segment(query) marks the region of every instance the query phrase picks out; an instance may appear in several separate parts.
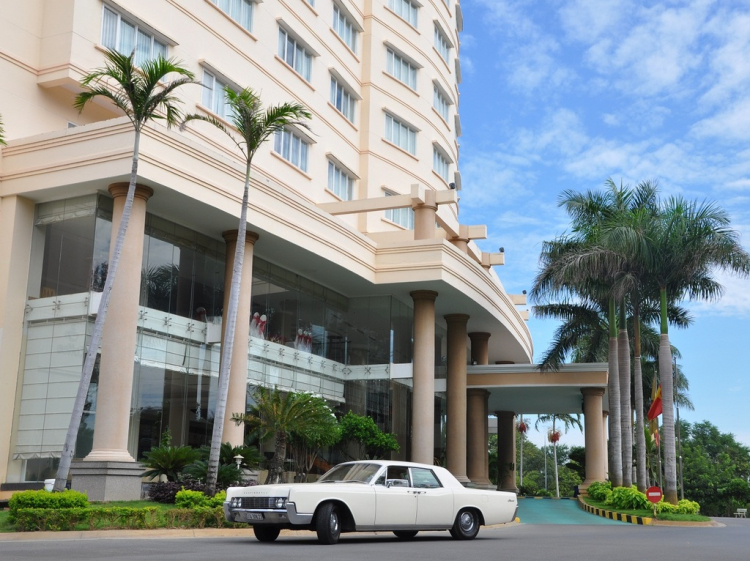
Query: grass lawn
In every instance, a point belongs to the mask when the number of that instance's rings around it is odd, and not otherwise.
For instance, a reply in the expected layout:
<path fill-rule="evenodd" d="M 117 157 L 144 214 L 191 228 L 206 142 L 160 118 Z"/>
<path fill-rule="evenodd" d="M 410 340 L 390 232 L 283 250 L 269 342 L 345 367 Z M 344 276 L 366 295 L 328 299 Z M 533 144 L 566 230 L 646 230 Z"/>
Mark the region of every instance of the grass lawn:
<path fill-rule="evenodd" d="M 592 500 L 589 496 L 582 499 L 588 504 L 594 507 L 614 512 L 643 517 L 654 518 L 653 510 L 649 509 L 615 510 L 611 505 L 605 505 L 604 502 Z M 710 521 L 709 517 L 698 514 L 685 514 L 661 513 L 655 518 L 659 520 L 691 522 L 703 522 Z"/>

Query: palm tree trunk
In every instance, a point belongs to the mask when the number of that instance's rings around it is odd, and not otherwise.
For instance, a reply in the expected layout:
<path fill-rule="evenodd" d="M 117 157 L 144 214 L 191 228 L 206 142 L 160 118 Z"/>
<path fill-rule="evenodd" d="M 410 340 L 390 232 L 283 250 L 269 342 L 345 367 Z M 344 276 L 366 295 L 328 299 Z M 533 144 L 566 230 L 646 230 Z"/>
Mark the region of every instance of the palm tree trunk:
<path fill-rule="evenodd" d="M 622 465 L 622 448 L 620 410 L 620 393 L 618 365 L 618 349 L 616 316 L 614 298 L 609 298 L 609 341 L 608 364 L 609 369 L 608 386 L 609 415 L 608 417 L 609 433 L 609 477 L 613 488 L 621 486 L 623 482 Z"/>
<path fill-rule="evenodd" d="M 219 457 L 225 417 L 235 332 L 238 311 L 241 279 L 243 266 L 245 246 L 251 160 L 247 159 L 244 189 L 234 258 L 231 287 L 226 314 L 226 322 L 221 352 L 219 383 L 207 472 L 207 493 L 211 496 L 215 494 L 219 463 Z M 239 341 L 241 345 L 247 346 L 247 341 Z"/>
<path fill-rule="evenodd" d="M 135 130 L 132 164 L 128 191 L 111 258 L 107 270 L 107 274 L 95 320 L 92 335 L 86 355 L 66 437 L 57 471 L 53 491 L 61 491 L 65 489 L 71 463 L 74 455 L 77 438 L 88 392 L 100 345 L 111 293 L 115 281 L 127 230 L 132 210 L 137 179 L 141 130 L 136 125 Z"/>
<path fill-rule="evenodd" d="M 664 500 L 672 504 L 678 503 L 677 485 L 674 413 L 674 390 L 672 366 L 672 355 L 668 332 L 666 287 L 661 287 L 660 291 L 661 309 L 661 329 L 658 364 L 660 381 L 662 390 L 663 418 L 663 427 L 662 442 L 664 458 Z"/>
<path fill-rule="evenodd" d="M 630 487 L 632 483 L 632 455 L 633 439 L 631 405 L 631 395 L 630 353 L 630 349 L 626 318 L 625 300 L 623 299 L 620 306 L 619 320 L 618 353 L 618 368 L 620 391 L 620 401 L 621 407 L 620 411 L 622 442 L 622 461 L 623 487 Z"/>
<path fill-rule="evenodd" d="M 643 383 L 641 359 L 640 318 L 639 303 L 635 301 L 634 306 L 634 371 L 633 375 L 635 399 L 636 427 L 637 485 L 639 491 L 645 493 L 648 485 L 647 472 L 645 427 Z"/>
<path fill-rule="evenodd" d="M 555 480 L 556 498 L 559 498 L 559 477 L 558 472 L 557 449 L 557 439 L 553 443 L 554 471 L 555 469 Z M 555 431 L 556 419 L 553 415 L 553 437 L 554 439 Z"/>
<path fill-rule="evenodd" d="M 524 440 L 525 432 L 522 432 L 520 439 L 520 485 L 523 486 L 523 454 Z M 520 417 L 522 425 L 523 423 L 523 414 Z"/>
<path fill-rule="evenodd" d="M 284 469 L 284 465 L 286 458 L 286 432 L 282 430 L 277 430 L 275 436 L 275 450 L 274 455 L 269 466 L 269 472 L 266 480 L 266 484 L 277 484 L 283 482 Z"/>

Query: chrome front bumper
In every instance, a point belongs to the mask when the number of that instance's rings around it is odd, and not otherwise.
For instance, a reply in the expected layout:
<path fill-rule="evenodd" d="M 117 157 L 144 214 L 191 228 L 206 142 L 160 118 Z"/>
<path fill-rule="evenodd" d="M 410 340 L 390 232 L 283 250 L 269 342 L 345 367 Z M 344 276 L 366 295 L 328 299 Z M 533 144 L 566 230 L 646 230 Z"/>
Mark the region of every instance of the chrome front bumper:
<path fill-rule="evenodd" d="M 223 503 L 225 519 L 230 522 L 257 524 L 305 526 L 309 526 L 312 522 L 313 514 L 299 514 L 296 510 L 296 505 L 292 502 L 287 502 L 284 509 L 255 509 L 231 508 L 229 501 Z M 259 520 L 258 515 L 262 516 Z"/>

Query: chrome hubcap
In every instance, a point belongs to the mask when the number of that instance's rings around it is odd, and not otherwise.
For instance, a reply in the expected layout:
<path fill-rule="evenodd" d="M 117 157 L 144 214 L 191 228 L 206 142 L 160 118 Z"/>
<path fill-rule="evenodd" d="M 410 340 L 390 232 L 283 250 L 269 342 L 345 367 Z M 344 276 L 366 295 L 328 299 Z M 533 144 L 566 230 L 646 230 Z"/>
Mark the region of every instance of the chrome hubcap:
<path fill-rule="evenodd" d="M 460 527 L 464 532 L 468 532 L 472 530 L 475 524 L 473 515 L 468 512 L 463 512 L 460 517 Z"/>
<path fill-rule="evenodd" d="M 338 532 L 339 526 L 338 519 L 337 515 L 332 513 L 329 521 L 330 529 L 331 533 L 335 534 Z"/>

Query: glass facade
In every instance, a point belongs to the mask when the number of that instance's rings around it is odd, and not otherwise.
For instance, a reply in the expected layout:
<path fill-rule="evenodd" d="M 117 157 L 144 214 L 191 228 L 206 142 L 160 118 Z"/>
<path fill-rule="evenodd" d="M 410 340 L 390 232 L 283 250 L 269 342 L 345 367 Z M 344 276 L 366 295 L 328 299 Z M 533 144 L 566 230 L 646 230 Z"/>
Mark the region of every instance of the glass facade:
<path fill-rule="evenodd" d="M 342 414 L 349 410 L 372 417 L 383 430 L 395 433 L 401 447 L 395 458 L 409 458 L 413 307 L 389 295 L 350 298 L 256 256 L 253 262 L 250 337 L 248 343 L 248 387 L 262 385 L 284 389 L 312 391 L 325 397 Z M 210 442 L 217 388 L 224 291 L 225 243 L 148 213 L 146 224 L 128 450 L 137 459 L 159 442 L 160 435 L 169 429 L 174 445 L 199 446 Z M 93 321 L 87 319 L 106 278 L 111 226 L 111 198 L 98 195 L 38 205 L 32 252 L 26 326 L 27 342 L 21 405 L 17 419 L 18 436 L 14 459 L 26 460 L 25 480 L 37 480 L 52 469 L 61 450 Z M 97 376 L 94 372 L 75 457 L 83 457 L 91 450 L 96 412 Z M 436 378 L 445 377 L 445 330 L 436 327 Z M 436 411 L 436 457 L 443 448 L 444 406 Z M 445 400 L 438 394 L 436 404 Z"/>

